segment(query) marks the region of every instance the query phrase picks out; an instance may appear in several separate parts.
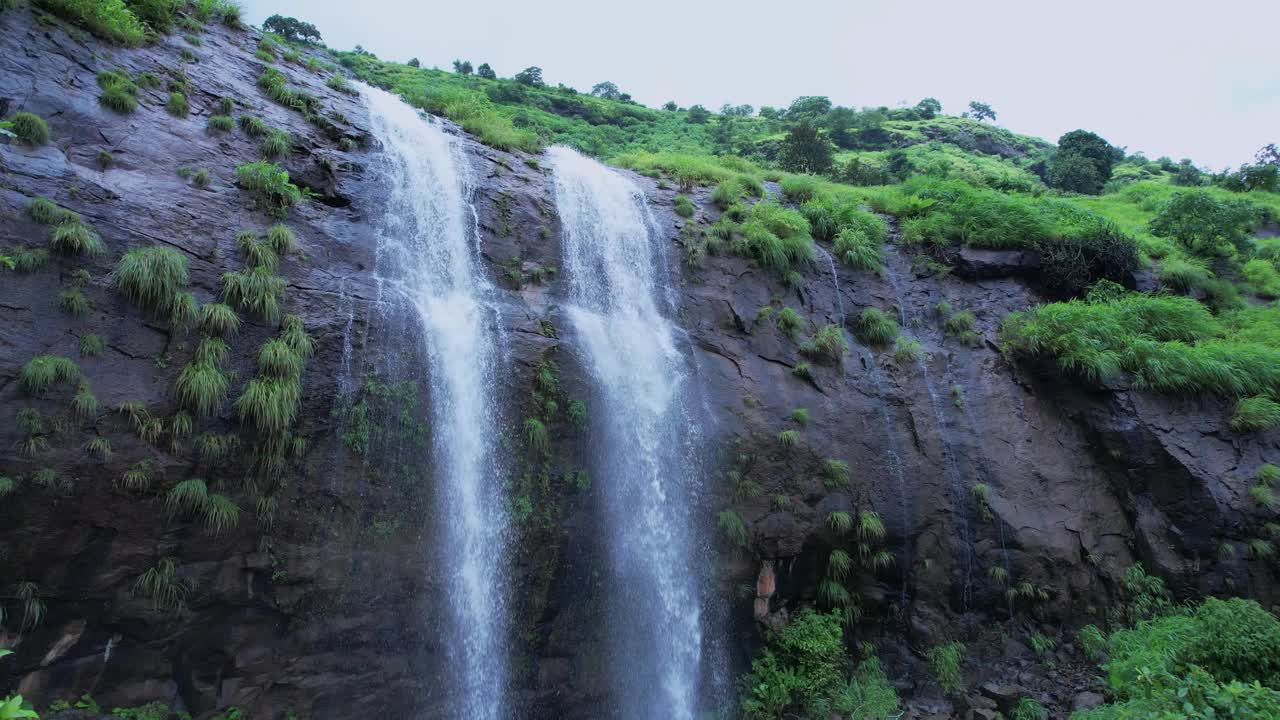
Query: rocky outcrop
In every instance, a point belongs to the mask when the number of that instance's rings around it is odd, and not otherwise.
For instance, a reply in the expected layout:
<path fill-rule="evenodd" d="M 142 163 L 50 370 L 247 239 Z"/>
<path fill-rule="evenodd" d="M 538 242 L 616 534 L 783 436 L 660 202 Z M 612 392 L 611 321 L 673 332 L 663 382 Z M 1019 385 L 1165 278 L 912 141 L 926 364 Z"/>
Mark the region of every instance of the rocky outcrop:
<path fill-rule="evenodd" d="M 374 219 L 380 217 L 379 156 L 361 100 L 327 88 L 324 73 L 279 61 L 290 84 L 320 99 L 314 118 L 274 103 L 257 87 L 256 35 L 209 26 L 185 63 L 177 35 L 142 49 L 111 49 L 25 11 L 0 14 L 0 106 L 47 117 L 54 140 L 41 149 L 0 144 L 0 247 L 39 245 L 48 231 L 25 213 L 30 199 L 46 195 L 96 227 L 108 250 L 96 259 L 55 258 L 35 273 L 0 275 L 0 475 L 23 478 L 0 505 L 0 591 L 8 615 L 1 644 L 18 652 L 1 666 L 0 682 L 41 703 L 91 692 L 104 706 L 171 700 L 198 716 L 236 705 L 260 717 L 439 717 L 444 706 L 440 568 L 450 563 L 450 549 L 435 542 L 429 450 L 432 429 L 418 423 L 427 402 L 417 331 L 379 278 Z M 1140 560 L 1184 593 L 1244 592 L 1278 603 L 1272 570 L 1243 554 L 1219 560 L 1222 542 L 1241 544 L 1258 531 L 1247 489 L 1257 465 L 1280 458 L 1276 435 L 1240 436 L 1224 428 L 1228 409 L 1208 399 L 1165 399 L 1122 386 L 1096 392 L 1065 383 L 1041 367 L 1013 367 L 995 348 L 1004 315 L 1035 303 L 1032 256 L 961 251 L 951 273 L 915 274 L 909 250 L 891 245 L 880 274 L 814 265 L 794 287 L 743 258 L 713 256 L 671 266 L 669 279 L 705 394 L 710 487 L 701 502 L 708 527 L 719 510 L 738 513 L 749 532 L 745 548 L 722 544 L 714 592 L 728 604 L 727 651 L 735 673 L 747 663 L 761 626 L 780 627 L 797 608 L 815 602 L 830 550 L 850 543 L 827 523 L 832 512 L 879 512 L 892 564 L 858 569 L 859 638 L 878 642 L 896 681 L 921 709 L 954 710 L 921 668 L 921 652 L 937 642 L 960 638 L 983 649 L 971 680 L 1017 686 L 1063 712 L 1093 687 L 1067 676 L 1046 680 L 1022 649 L 997 643 L 985 629 L 1002 621 L 1015 636 L 1036 627 L 1056 635 L 1067 667 L 1072 627 L 1102 619 L 1125 568 Z M 296 432 L 306 447 L 289 469 L 273 518 L 259 517 L 241 480 L 251 471 L 249 453 L 203 463 L 187 438 L 141 439 L 115 406 L 136 401 L 167 423 L 177 409 L 173 386 L 197 341 L 113 292 L 111 268 L 128 247 L 161 244 L 184 253 L 199 302 L 220 297 L 223 273 L 242 267 L 235 234 L 276 222 L 234 184 L 234 167 L 261 157 L 257 140 L 205 129 L 221 97 L 293 135 L 293 148 L 281 163 L 317 197 L 287 214 L 303 252 L 284 261 L 285 312 L 298 315 L 317 344 L 303 379 L 304 403 Z M 512 454 L 513 484 L 536 508 L 517 528 L 513 569 L 515 698 L 531 717 L 608 717 L 610 707 L 597 504 L 605 478 L 574 482 L 591 461 L 591 429 L 554 424 L 551 459 L 528 487 L 520 486 L 524 460 Z M 462 139 L 475 177 L 475 203 L 484 256 L 503 291 L 501 323 L 511 370 L 502 412 L 510 437 L 531 406 L 534 373 L 553 361 L 564 397 L 590 399 L 558 276 L 560 232 L 549 173 L 535 157 L 486 148 L 446 123 Z M 828 323 L 859 336 L 858 313 L 874 306 L 896 317 L 920 346 L 919 359 L 859 341 L 839 361 L 804 355 L 798 342 Z M 162 91 L 142 89 L 136 113 L 118 116 L 98 103 L 96 73 L 117 68 L 188 80 L 191 116 L 166 115 Z M 203 477 L 241 502 L 242 519 L 233 531 L 210 535 L 198 520 L 168 512 L 162 490 L 189 477 Z M 67 412 L 70 386 L 33 397 L 16 380 L 23 364 L 40 353 L 74 358 L 98 398 L 97 413 L 74 421 Z M 650 178 L 637 177 L 677 258 L 715 212 L 706 189 L 692 193 L 698 213 L 686 221 L 671 212 L 675 191 Z M 166 557 L 189 588 L 181 612 L 157 612 L 134 583 Z M 274 324 L 248 317 L 229 354 L 238 389 L 254 374 L 256 349 L 276 332 Z M 21 408 L 36 408 L 50 423 L 49 448 L 29 457 L 15 450 L 27 433 L 12 420 Z M 134 464 L 149 457 L 157 468 L 149 491 L 126 490 L 117 480 Z M 80 282 L 91 308 L 80 318 L 58 311 L 57 295 L 72 281 Z M 23 629 L 18 582 L 34 582 L 44 621 Z M 807 323 L 795 339 L 782 332 L 761 308 L 792 306 Z M 236 433 L 253 445 L 228 404 L 193 432 Z M 80 358 L 79 341 L 91 332 L 106 341 L 101 356 Z M 203 189 L 178 176 L 180 167 L 207 169 L 211 182 Z M 991 711 L 1002 701 L 975 691 L 964 710 Z M 84 445 L 98 436 L 111 440 L 110 459 L 88 455 Z M 832 481 L 827 459 L 848 463 L 848 481 Z M 972 331 L 958 333 L 947 320 L 968 310 Z M 793 447 L 777 439 L 782 430 L 798 431 Z M 33 481 L 47 467 L 57 480 Z"/>

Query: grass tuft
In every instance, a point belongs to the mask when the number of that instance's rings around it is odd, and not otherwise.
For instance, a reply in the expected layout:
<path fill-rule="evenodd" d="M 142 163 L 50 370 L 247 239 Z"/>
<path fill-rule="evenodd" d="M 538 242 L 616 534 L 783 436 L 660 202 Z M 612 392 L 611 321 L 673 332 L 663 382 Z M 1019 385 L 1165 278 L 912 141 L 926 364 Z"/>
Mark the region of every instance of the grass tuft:
<path fill-rule="evenodd" d="M 55 226 L 50 235 L 50 245 L 53 251 L 65 255 L 79 255 L 98 256 L 106 253 L 106 248 L 98 234 L 79 217 L 73 214 L 67 213 L 61 221 Z"/>
<path fill-rule="evenodd" d="M 28 112 L 18 112 L 8 122 L 9 128 L 21 143 L 31 146 L 41 146 L 47 144 L 50 138 L 50 131 L 46 121 L 38 116 Z"/>
<path fill-rule="evenodd" d="M 82 357 L 99 357 L 105 348 L 105 343 L 97 334 L 88 334 L 81 337 L 79 344 L 79 352 Z"/>
<path fill-rule="evenodd" d="M 19 374 L 18 382 L 21 389 L 30 394 L 42 395 L 54 385 L 74 381 L 80 377 L 80 371 L 75 362 L 66 357 L 51 355 L 43 355 L 33 358 L 24 365 Z"/>
<path fill-rule="evenodd" d="M 189 104 L 185 94 L 178 92 L 170 92 L 166 105 L 166 110 L 170 115 L 181 118 L 187 117 L 190 111 Z"/>
<path fill-rule="evenodd" d="M 220 336 L 234 335 L 238 332 L 241 321 L 233 308 L 228 305 L 220 303 L 211 303 L 201 306 L 198 326 L 201 331 L 209 335 Z"/>
<path fill-rule="evenodd" d="M 1238 432 L 1264 431 L 1280 427 L 1280 404 L 1266 396 L 1256 396 L 1242 399 L 1237 403 L 1236 409 L 1231 421 L 1231 427 Z"/>
<path fill-rule="evenodd" d="M 869 344 L 877 346 L 887 346 L 893 343 L 899 336 L 899 329 L 897 323 L 885 313 L 877 308 L 872 307 L 864 309 L 859 318 L 859 335 Z"/>
<path fill-rule="evenodd" d="M 160 246 L 151 246 L 143 248 L 134 248 L 126 252 L 117 265 L 114 276 L 116 290 L 138 305 L 159 312 L 168 312 L 180 288 L 186 286 L 189 280 L 187 258 L 176 249 Z"/>
<path fill-rule="evenodd" d="M 280 302 L 285 290 L 285 282 L 283 278 L 274 275 L 267 268 L 256 267 L 245 271 L 228 272 L 223 275 L 224 297 L 231 306 L 261 317 L 270 322 L 275 322 L 280 316 Z"/>

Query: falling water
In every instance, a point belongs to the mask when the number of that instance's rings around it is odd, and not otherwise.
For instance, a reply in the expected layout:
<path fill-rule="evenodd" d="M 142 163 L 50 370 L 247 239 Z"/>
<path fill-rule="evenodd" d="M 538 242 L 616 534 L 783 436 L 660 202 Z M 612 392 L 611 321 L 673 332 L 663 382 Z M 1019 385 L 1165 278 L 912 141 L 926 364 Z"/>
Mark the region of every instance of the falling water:
<path fill-rule="evenodd" d="M 632 720 L 689 720 L 694 716 L 701 647 L 700 605 L 689 507 L 697 475 L 690 460 L 688 399 L 690 382 L 687 361 L 677 347 L 673 324 L 659 309 L 663 247 L 652 243 L 644 194 L 627 178 L 569 149 L 557 147 L 549 151 L 554 169 L 557 208 L 564 227 L 564 267 L 570 286 L 569 315 L 598 388 L 601 406 L 594 414 L 603 438 L 596 476 L 605 479 L 605 519 L 612 562 L 610 570 L 612 663 L 622 717 Z"/>
<path fill-rule="evenodd" d="M 835 292 L 836 305 L 839 321 L 839 325 L 843 330 L 846 318 L 842 295 L 840 291 L 839 278 L 835 261 L 833 257 L 823 248 L 815 243 L 817 249 L 828 262 Z"/>
<path fill-rule="evenodd" d="M 954 513 L 963 544 L 964 581 L 962 591 L 963 605 L 968 608 L 971 593 L 973 568 L 972 542 L 967 511 L 968 498 L 963 486 L 963 481 L 952 438 L 933 380 L 932 375 L 923 354 L 919 353 L 916 361 L 929 397 L 931 409 L 941 444 L 944 473 L 948 480 Z M 902 334 L 910 339 L 910 317 L 907 312 L 896 271 L 891 262 L 884 262 L 883 267 L 885 276 L 894 292 Z"/>
<path fill-rule="evenodd" d="M 421 325 L 429 371 L 434 445 L 432 449 L 442 546 L 452 554 L 451 563 L 434 571 L 442 573 L 449 616 L 444 631 L 450 658 L 448 682 L 455 694 L 452 716 L 472 720 L 495 720 L 506 715 L 506 604 L 502 591 L 506 518 L 492 443 L 496 435 L 495 374 L 499 351 L 492 316 L 493 289 L 481 271 L 477 247 L 472 243 L 469 168 L 459 143 L 398 98 L 375 88 L 363 88 L 374 132 L 383 145 L 389 207 L 380 227 L 378 269 L 381 280 L 401 293 Z"/>

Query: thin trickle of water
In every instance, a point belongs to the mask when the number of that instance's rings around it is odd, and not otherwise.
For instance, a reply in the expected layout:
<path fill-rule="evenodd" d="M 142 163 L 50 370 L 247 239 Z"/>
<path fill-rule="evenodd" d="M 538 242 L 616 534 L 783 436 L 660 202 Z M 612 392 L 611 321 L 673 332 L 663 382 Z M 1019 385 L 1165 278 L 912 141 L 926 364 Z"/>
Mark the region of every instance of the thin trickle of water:
<path fill-rule="evenodd" d="M 383 159 L 389 196 L 387 213 L 380 224 L 377 272 L 381 281 L 398 293 L 421 325 L 429 367 L 434 473 L 442 547 L 448 548 L 452 562 L 429 570 L 443 575 L 448 612 L 445 644 L 452 656 L 446 680 L 454 692 L 454 717 L 482 720 L 495 720 L 510 714 L 507 704 L 507 604 L 503 591 L 507 518 L 493 444 L 497 434 L 495 372 L 500 360 L 492 307 L 494 292 L 481 269 L 468 221 L 474 222 L 469 168 L 459 143 L 398 98 L 379 89 L 362 88 L 370 114 L 373 131 L 384 147 Z"/>
<path fill-rule="evenodd" d="M 922 353 L 918 353 L 916 361 L 926 388 L 935 422 L 941 443 L 944 472 L 947 478 L 956 521 L 963 543 L 963 560 L 964 580 L 962 590 L 962 601 L 965 608 L 969 605 L 973 580 L 973 563 L 972 540 L 967 510 L 968 499 L 954 448 L 954 442 L 934 384 L 932 374 Z M 897 275 L 891 262 L 885 262 L 883 266 L 885 278 L 894 292 L 902 334 L 911 340 L 910 321 Z"/>
<path fill-rule="evenodd" d="M 840 289 L 839 278 L 835 261 L 832 255 L 819 245 L 814 244 L 820 254 L 827 260 L 830 270 L 835 293 L 836 303 L 836 308 L 838 315 L 840 328 L 844 327 L 846 318 L 842 295 Z"/>
<path fill-rule="evenodd" d="M 688 363 L 678 348 L 673 323 L 661 313 L 664 247 L 652 242 L 647 204 L 641 191 L 629 179 L 568 148 L 554 147 L 548 151 L 554 169 L 557 209 L 564 227 L 563 266 L 570 288 L 568 315 L 581 341 L 584 360 L 596 382 L 600 403 L 593 415 L 603 436 L 595 476 L 603 479 L 608 542 L 613 563 L 610 569 L 612 669 L 622 717 L 632 720 L 689 720 L 694 717 L 702 646 L 698 573 L 690 510 L 698 481 L 686 428 L 693 425 Z"/>

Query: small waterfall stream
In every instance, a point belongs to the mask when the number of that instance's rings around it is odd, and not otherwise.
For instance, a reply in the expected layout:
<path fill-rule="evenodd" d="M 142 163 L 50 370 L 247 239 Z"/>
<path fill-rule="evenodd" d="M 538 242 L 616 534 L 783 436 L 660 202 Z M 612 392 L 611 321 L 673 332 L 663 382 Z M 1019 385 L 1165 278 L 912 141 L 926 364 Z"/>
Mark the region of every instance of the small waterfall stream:
<path fill-rule="evenodd" d="M 969 500 L 962 476 L 949 426 L 933 381 L 933 374 L 921 353 L 916 361 L 928 394 L 932 413 L 941 444 L 943 465 L 951 496 L 953 513 L 963 544 L 963 560 L 964 580 L 962 590 L 962 600 L 964 607 L 968 608 L 971 598 L 973 579 L 973 542 L 967 509 Z M 894 293 L 902 335 L 912 338 L 909 330 L 911 317 L 907 311 L 898 276 L 891 261 L 882 264 L 885 277 Z"/>
<path fill-rule="evenodd" d="M 494 290 L 483 274 L 473 233 L 474 211 L 470 205 L 471 182 L 468 164 L 457 141 L 398 98 L 381 90 L 363 87 L 374 133 L 384 146 L 383 161 L 389 206 L 379 225 L 377 272 L 381 281 L 401 296 L 407 312 L 415 313 L 425 340 L 431 403 L 432 461 L 441 548 L 446 548 L 451 561 L 428 571 L 440 574 L 446 591 L 447 623 L 441 630 L 450 656 L 445 682 L 452 694 L 452 716 L 472 720 L 496 720 L 510 715 L 506 695 L 508 671 L 507 603 L 503 592 L 507 517 L 494 445 L 498 435 L 496 374 L 500 361 L 499 333 L 493 321 Z"/>
<path fill-rule="evenodd" d="M 592 415 L 602 438 L 593 475 L 603 479 L 605 537 L 609 550 L 611 670 L 618 696 L 619 716 L 631 720 L 690 720 L 694 717 L 702 650 L 697 543 L 691 525 L 691 507 L 699 478 L 687 428 L 696 422 L 689 363 L 678 347 L 675 326 L 662 312 L 665 246 L 654 242 L 647 205 L 640 189 L 624 176 L 568 148 L 554 147 L 548 151 L 554 172 L 557 209 L 564 228 L 563 269 L 571 290 L 567 310 L 600 398 Z"/>

